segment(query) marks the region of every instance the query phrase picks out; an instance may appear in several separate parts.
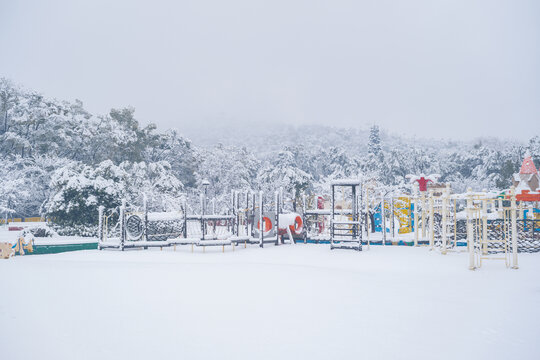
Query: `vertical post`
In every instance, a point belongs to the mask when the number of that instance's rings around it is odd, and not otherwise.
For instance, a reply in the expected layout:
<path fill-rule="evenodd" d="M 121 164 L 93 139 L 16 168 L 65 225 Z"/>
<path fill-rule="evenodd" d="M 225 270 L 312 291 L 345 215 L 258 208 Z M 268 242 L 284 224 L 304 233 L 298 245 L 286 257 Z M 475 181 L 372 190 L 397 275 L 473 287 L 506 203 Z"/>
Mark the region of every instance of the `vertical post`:
<path fill-rule="evenodd" d="M 353 222 L 355 222 L 352 226 L 353 234 L 353 239 L 356 240 L 358 239 L 357 234 L 358 236 L 358 224 L 356 223 L 358 221 L 357 216 L 357 204 L 356 189 L 356 185 L 353 185 L 351 191 L 352 189 L 351 209 Z"/>
<path fill-rule="evenodd" d="M 248 217 L 249 211 L 249 192 L 246 191 L 245 202 L 245 207 L 243 211 L 244 212 L 245 230 L 245 236 L 249 236 L 249 221 Z"/>
<path fill-rule="evenodd" d="M 381 224 L 382 238 L 382 242 L 383 246 L 386 246 L 386 219 L 385 202 L 384 195 L 381 199 L 380 205 L 381 207 Z"/>
<path fill-rule="evenodd" d="M 284 199 L 283 195 L 284 191 L 283 192 L 283 187 L 280 187 L 278 196 L 279 202 L 279 206 L 281 210 L 284 206 Z M 296 209 L 293 210 L 296 211 Z"/>
<path fill-rule="evenodd" d="M 390 218 L 391 236 L 394 241 L 395 239 L 395 231 L 394 226 L 395 228 L 394 213 L 394 196 L 391 197 L 390 208 Z"/>
<path fill-rule="evenodd" d="M 235 210 L 236 219 L 235 234 L 237 236 L 239 236 L 240 224 L 240 193 L 238 192 L 236 193 Z"/>
<path fill-rule="evenodd" d="M 186 238 L 187 238 L 187 200 L 185 196 L 182 201 L 183 203 L 183 213 L 184 211 L 183 218 L 184 226 L 183 233 L 183 237 Z"/>
<path fill-rule="evenodd" d="M 442 201 L 442 227 L 441 232 L 442 250 L 442 254 L 445 255 L 447 254 L 447 219 L 448 213 L 447 209 L 448 203 L 448 187 L 446 187 L 443 194 Z"/>
<path fill-rule="evenodd" d="M 414 200 L 415 198 L 413 205 L 413 217 L 414 239 L 414 246 L 417 247 L 419 246 L 418 242 L 419 236 L 419 216 L 418 218 L 419 212 L 419 199 L 417 190 L 415 188 L 414 193 Z"/>
<path fill-rule="evenodd" d="M 98 209 L 98 217 L 99 215 L 98 224 L 98 236 L 99 240 L 98 245 L 98 249 L 102 249 L 101 248 L 100 244 L 103 242 L 104 238 L 103 220 L 104 206 L 100 205 Z"/>
<path fill-rule="evenodd" d="M 429 226 L 430 238 L 429 236 L 430 247 L 431 251 L 434 247 L 434 199 L 432 191 L 429 195 Z"/>
<path fill-rule="evenodd" d="M 255 192 L 252 191 L 252 214 L 251 219 L 252 217 L 251 232 L 251 237 L 254 237 L 254 230 L 256 225 L 255 222 L 256 215 L 255 217 L 256 209 L 256 196 Z"/>
<path fill-rule="evenodd" d="M 359 223 L 359 235 L 360 245 L 362 245 L 363 235 L 363 227 L 362 206 L 363 187 L 362 183 L 360 185 L 358 197 L 357 216 Z"/>
<path fill-rule="evenodd" d="M 260 247 L 263 248 L 264 246 L 264 227 L 263 206 L 263 193 L 261 190 L 259 193 L 259 226 L 258 224 L 259 230 L 259 235 Z"/>
<path fill-rule="evenodd" d="M 331 205 L 332 207 L 330 225 L 330 230 L 331 246 L 333 246 L 334 236 L 334 228 L 335 208 L 335 186 L 333 183 L 331 186 Z"/>
<path fill-rule="evenodd" d="M 120 224 L 120 251 L 124 251 L 126 233 L 125 226 L 125 217 L 126 199 L 122 200 L 122 204 L 120 210 L 120 220 L 119 218 Z"/>
<path fill-rule="evenodd" d="M 517 245 L 518 240 L 517 227 L 516 204 L 516 197 L 515 188 L 513 185 L 510 190 L 511 200 L 511 215 L 512 237 L 512 269 L 519 269 L 518 262 L 518 243 Z"/>
<path fill-rule="evenodd" d="M 148 203 L 146 194 L 143 194 L 143 202 L 144 220 L 143 237 L 143 241 L 147 241 L 148 239 L 148 233 L 147 235 L 148 227 Z"/>
<path fill-rule="evenodd" d="M 454 225 L 453 223 L 454 241 L 454 247 L 457 248 L 457 202 L 456 198 L 454 198 L 453 207 L 453 217 Z"/>
<path fill-rule="evenodd" d="M 302 192 L 302 219 L 304 223 L 303 226 L 303 232 L 304 244 L 307 243 L 307 233 L 306 214 L 306 197 L 305 192 Z"/>
<path fill-rule="evenodd" d="M 370 223 L 369 204 L 369 188 L 370 187 L 366 186 L 365 193 L 366 205 L 365 203 L 366 221 L 366 235 L 368 242 L 368 247 L 369 249 L 370 229 Z"/>
<path fill-rule="evenodd" d="M 467 218 L 467 240 L 469 255 L 469 270 L 475 270 L 476 266 L 475 267 L 474 250 L 474 242 L 473 221 L 474 223 L 473 214 L 473 210 L 472 189 L 468 187 L 467 192 L 468 192 L 467 197 L 467 206 L 466 210 Z"/>
<path fill-rule="evenodd" d="M 279 245 L 279 223 L 280 203 L 280 192 L 278 192 L 276 191 L 274 195 L 275 209 L 275 222 L 276 236 L 276 240 L 275 244 L 278 245 Z"/>
<path fill-rule="evenodd" d="M 426 237 L 425 228 L 425 204 L 426 206 L 425 192 L 421 192 L 421 200 L 422 204 L 421 217 L 421 226 L 422 238 L 424 241 Z"/>
<path fill-rule="evenodd" d="M 488 251 L 487 234 L 488 227 L 487 214 L 487 197 L 486 199 L 487 193 L 486 195 L 487 191 L 485 188 L 483 191 L 484 192 L 482 202 L 482 243 L 483 241 L 482 248 L 482 254 L 487 255 Z"/>
<path fill-rule="evenodd" d="M 201 210 L 201 215 L 200 219 L 201 223 L 201 232 L 202 234 L 201 239 L 203 240 L 205 239 L 206 227 L 206 223 L 204 218 L 205 216 L 205 205 L 204 194 L 202 193 L 200 194 Z"/>

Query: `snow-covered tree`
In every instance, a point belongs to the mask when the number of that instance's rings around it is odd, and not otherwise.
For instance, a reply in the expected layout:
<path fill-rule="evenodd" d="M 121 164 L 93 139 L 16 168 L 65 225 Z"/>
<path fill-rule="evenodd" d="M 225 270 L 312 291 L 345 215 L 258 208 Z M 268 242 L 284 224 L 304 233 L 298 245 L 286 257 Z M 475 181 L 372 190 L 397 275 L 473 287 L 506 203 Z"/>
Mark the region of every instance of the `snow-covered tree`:
<path fill-rule="evenodd" d="M 370 129 L 370 132 L 368 146 L 368 153 L 373 155 L 376 157 L 380 156 L 381 150 L 381 143 L 379 127 L 377 125 L 373 125 Z"/>
<path fill-rule="evenodd" d="M 312 176 L 296 166 L 293 153 L 288 148 L 278 153 L 274 162 L 266 164 L 266 166 L 261 169 L 258 176 L 258 181 L 260 188 L 267 193 L 272 193 L 282 188 L 283 188 L 285 192 L 296 198 L 298 198 L 302 192 L 308 189 L 313 180 Z"/>

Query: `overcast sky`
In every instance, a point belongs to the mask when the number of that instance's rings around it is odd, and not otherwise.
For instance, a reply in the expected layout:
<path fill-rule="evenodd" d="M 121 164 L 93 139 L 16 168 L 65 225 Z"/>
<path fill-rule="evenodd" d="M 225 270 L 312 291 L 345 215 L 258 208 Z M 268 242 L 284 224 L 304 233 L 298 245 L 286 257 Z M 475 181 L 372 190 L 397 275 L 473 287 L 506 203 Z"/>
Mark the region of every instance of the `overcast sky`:
<path fill-rule="evenodd" d="M 91 112 L 105 113 L 112 107 L 134 106 L 139 120 L 177 129 L 214 120 L 262 123 L 271 121 L 296 124 L 324 124 L 365 127 L 375 123 L 393 132 L 430 137 L 459 137 L 494 136 L 526 139 L 540 132 L 540 1 L 406 0 L 305 1 L 209 0 L 179 1 L 44 1 L 0 0 L 0 75 L 52 97 L 71 100 L 80 98 Z"/>

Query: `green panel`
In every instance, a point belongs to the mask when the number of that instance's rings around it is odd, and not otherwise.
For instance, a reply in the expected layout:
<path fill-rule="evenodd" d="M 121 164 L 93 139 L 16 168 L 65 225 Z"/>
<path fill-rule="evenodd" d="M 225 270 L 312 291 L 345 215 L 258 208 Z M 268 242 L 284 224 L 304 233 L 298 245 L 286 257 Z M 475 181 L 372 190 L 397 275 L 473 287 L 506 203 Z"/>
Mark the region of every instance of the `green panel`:
<path fill-rule="evenodd" d="M 43 254 L 49 254 L 65 252 L 73 251 L 97 249 L 97 242 L 93 243 L 71 244 L 44 245 L 34 245 L 34 251 L 30 253 L 31 252 L 26 252 L 26 255 Z"/>

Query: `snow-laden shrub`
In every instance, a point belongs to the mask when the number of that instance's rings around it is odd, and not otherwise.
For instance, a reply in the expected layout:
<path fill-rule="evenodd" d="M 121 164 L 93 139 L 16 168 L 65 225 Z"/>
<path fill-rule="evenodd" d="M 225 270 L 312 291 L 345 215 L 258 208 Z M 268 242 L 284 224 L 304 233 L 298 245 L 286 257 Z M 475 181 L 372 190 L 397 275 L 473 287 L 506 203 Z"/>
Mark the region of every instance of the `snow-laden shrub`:
<path fill-rule="evenodd" d="M 53 223 L 49 225 L 57 235 L 62 236 L 71 236 L 94 237 L 98 237 L 98 229 L 97 225 L 74 224 L 70 225 L 64 224 L 62 225 Z"/>
<path fill-rule="evenodd" d="M 31 234 L 35 237 L 41 238 L 45 237 L 49 237 L 58 236 L 57 232 L 46 224 L 41 224 L 30 227 L 24 231 Z"/>

